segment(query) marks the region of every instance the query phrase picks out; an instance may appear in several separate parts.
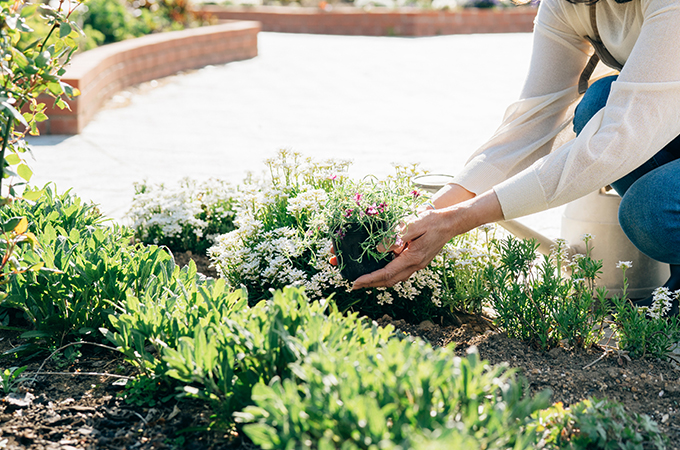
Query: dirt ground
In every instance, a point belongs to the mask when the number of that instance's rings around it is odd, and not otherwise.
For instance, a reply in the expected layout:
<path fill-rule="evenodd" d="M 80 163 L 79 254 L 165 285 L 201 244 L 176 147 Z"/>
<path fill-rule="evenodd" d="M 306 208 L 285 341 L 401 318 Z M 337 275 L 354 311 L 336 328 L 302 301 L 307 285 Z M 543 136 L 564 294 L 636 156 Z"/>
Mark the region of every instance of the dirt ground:
<path fill-rule="evenodd" d="M 20 388 L 14 399 L 5 397 L 0 404 L 0 449 L 114 449 L 118 450 L 179 448 L 196 449 L 255 449 L 238 435 L 191 430 L 204 429 L 210 424 L 210 411 L 198 402 L 171 400 L 151 407 L 128 404 L 118 395 L 122 390 L 120 379 L 100 374 L 134 375 L 134 370 L 114 352 L 105 349 L 81 347 L 82 356 L 69 363 L 61 359 L 51 360 L 45 365 L 32 386 Z M 405 333 L 423 338 L 435 345 L 445 345 L 455 341 L 458 354 L 464 355 L 471 346 L 476 346 L 482 358 L 493 364 L 507 362 L 525 377 L 532 392 L 551 389 L 553 402 L 561 401 L 567 406 L 588 397 L 606 397 L 623 403 L 630 412 L 649 414 L 671 441 L 671 449 L 680 450 L 680 372 L 669 363 L 651 360 L 631 361 L 613 354 L 600 359 L 603 353 L 601 349 L 584 350 L 559 348 L 543 353 L 494 329 L 487 319 L 460 314 L 459 325 L 441 326 L 428 322 L 411 324 L 385 316 L 379 322 L 382 326 L 390 323 Z M 27 373 L 34 373 L 44 359 L 16 360 L 5 357 L 0 363 L 0 368 L 28 365 Z M 0 353 L 21 344 L 19 332 L 0 331 Z M 206 271 L 203 261 L 199 270 Z"/>

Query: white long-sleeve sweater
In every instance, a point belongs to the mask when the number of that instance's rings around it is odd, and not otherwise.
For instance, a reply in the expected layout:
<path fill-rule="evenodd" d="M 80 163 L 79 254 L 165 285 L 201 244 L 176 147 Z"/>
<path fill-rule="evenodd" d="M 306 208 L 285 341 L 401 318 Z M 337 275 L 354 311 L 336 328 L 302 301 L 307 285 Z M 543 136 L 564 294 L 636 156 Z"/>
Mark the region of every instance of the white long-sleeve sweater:
<path fill-rule="evenodd" d="M 473 155 L 454 181 L 477 195 L 493 188 L 499 199 L 505 218 L 511 219 L 565 204 L 615 181 L 640 166 L 680 133 L 680 0 L 635 0 L 622 4 L 609 0 L 600 0 L 597 4 L 597 23 L 601 40 L 612 55 L 624 66 L 612 89 L 605 108 L 599 111 L 576 138 L 570 130 L 574 108 L 579 100 L 578 79 L 593 49 L 584 37 L 593 35 L 588 4 L 571 4 L 565 0 L 542 0 L 535 23 L 533 51 L 529 73 L 520 100 L 508 108 L 501 126 L 490 140 Z"/>

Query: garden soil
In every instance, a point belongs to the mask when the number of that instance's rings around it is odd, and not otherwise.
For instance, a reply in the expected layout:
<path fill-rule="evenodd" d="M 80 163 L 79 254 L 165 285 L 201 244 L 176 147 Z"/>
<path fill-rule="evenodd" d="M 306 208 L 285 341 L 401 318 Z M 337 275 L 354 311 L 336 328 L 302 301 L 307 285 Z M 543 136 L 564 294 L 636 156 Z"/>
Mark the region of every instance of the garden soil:
<path fill-rule="evenodd" d="M 199 402 L 157 401 L 153 407 L 128 404 L 121 397 L 120 378 L 99 374 L 134 375 L 134 370 L 116 353 L 105 349 L 82 346 L 80 351 L 82 355 L 70 363 L 62 358 L 48 360 L 32 386 L 19 386 L 12 398 L 5 397 L 0 404 L 0 449 L 107 449 L 116 450 L 181 448 L 194 449 L 228 449 L 249 450 L 258 448 L 246 442 L 237 434 L 191 431 L 208 427 L 211 421 L 209 410 Z M 680 450 L 680 371 L 667 362 L 652 360 L 628 360 L 624 355 L 610 354 L 604 357 L 602 348 L 583 350 L 560 347 L 545 353 L 501 333 L 484 317 L 457 315 L 456 325 L 441 325 L 430 322 L 412 324 L 385 316 L 377 321 L 381 325 L 391 324 L 407 335 L 421 337 L 437 346 L 455 343 L 457 351 L 461 356 L 473 348 L 492 364 L 506 363 L 518 369 L 533 394 L 548 388 L 552 393 L 552 400 L 563 402 L 567 406 L 589 397 L 606 397 L 623 403 L 629 412 L 643 413 L 652 417 L 671 441 L 670 449 Z M 0 353 L 22 344 L 18 332 L 0 331 Z M 28 365 L 28 372 L 34 373 L 42 363 L 44 359 L 14 360 L 5 357 L 0 367 Z M 199 270 L 205 271 L 205 262 L 199 262 Z"/>

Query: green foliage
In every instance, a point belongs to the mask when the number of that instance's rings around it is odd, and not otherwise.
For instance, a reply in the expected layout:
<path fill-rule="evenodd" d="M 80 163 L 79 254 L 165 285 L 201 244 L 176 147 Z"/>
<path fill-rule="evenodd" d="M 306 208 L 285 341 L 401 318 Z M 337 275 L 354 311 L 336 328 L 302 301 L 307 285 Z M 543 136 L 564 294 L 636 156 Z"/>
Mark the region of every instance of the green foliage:
<path fill-rule="evenodd" d="M 16 391 L 19 385 L 27 379 L 21 376 L 23 372 L 27 369 L 27 366 L 23 366 L 21 367 L 12 367 L 4 369 L 0 374 L 0 389 L 6 394 L 8 394 Z"/>
<path fill-rule="evenodd" d="M 651 420 L 647 415 L 628 414 L 622 405 L 609 400 L 590 399 L 578 403 L 566 409 L 559 402 L 548 409 L 539 412 L 536 416 L 535 429 L 542 434 L 546 449 L 592 450 L 603 449 L 621 449 L 630 450 L 655 449 L 662 450 L 667 448 L 667 438 L 661 434 L 656 423 Z"/>
<path fill-rule="evenodd" d="M 210 16 L 204 13 L 193 11 L 188 0 L 87 0 L 86 9 L 81 16 L 82 23 L 86 34 L 96 36 L 94 40 L 97 45 L 116 42 L 153 33 L 176 30 L 209 24 L 214 22 Z"/>
<path fill-rule="evenodd" d="M 47 345 L 60 345 L 66 341 L 77 339 L 97 339 L 92 333 L 105 324 L 115 305 L 126 298 L 128 289 L 139 292 L 150 275 L 156 270 L 159 263 L 170 259 L 169 255 L 157 247 L 132 246 L 130 230 L 117 226 L 105 227 L 97 208 L 67 194 L 57 195 L 48 185 L 34 204 L 23 200 L 16 200 L 1 212 L 3 216 L 16 212 L 26 215 L 29 229 L 35 230 L 35 246 L 21 249 L 19 256 L 28 266 L 46 266 L 39 270 L 16 274 L 5 288 L 6 296 L 1 304 L 2 308 L 15 308 L 23 311 L 34 329 L 24 334 L 23 337 L 43 339 Z"/>
<path fill-rule="evenodd" d="M 680 342 L 680 320 L 676 317 L 668 318 L 662 317 L 658 318 L 648 317 L 646 309 L 634 306 L 624 297 L 613 297 L 612 301 L 614 305 L 614 322 L 611 326 L 617 337 L 619 349 L 628 353 L 631 358 L 654 358 L 667 359 L 673 350 Z"/>
<path fill-rule="evenodd" d="M 77 25 L 70 17 L 73 11 L 66 8 L 62 0 L 56 8 L 43 3 L 24 5 L 23 1 L 4 1 L 0 2 L 0 13 L 3 18 L 0 29 L 0 159 L 3 163 L 0 185 L 4 177 L 17 176 L 29 182 L 32 173 L 21 155 L 28 150 L 24 138 L 27 133 L 38 134 L 37 123 L 47 120 L 46 104 L 38 102 L 38 95 L 45 94 L 54 98 L 55 105 L 61 109 L 68 108 L 63 98 L 78 95 L 78 91 L 60 80 L 64 70 L 76 48 L 76 40 L 82 33 Z M 33 34 L 33 30 L 27 24 L 28 20 L 40 22 L 42 26 L 40 35 Z M 75 1 L 73 9 L 81 3 Z M 10 186 L 10 194 L 14 195 L 14 190 Z"/>
<path fill-rule="evenodd" d="M 28 222 L 25 217 L 15 216 L 5 218 L 0 226 L 0 249 L 5 254 L 0 261 L 0 288 L 10 282 L 13 276 L 21 273 L 39 271 L 44 264 L 40 261 L 31 264 L 16 257 L 16 254 L 20 247 L 27 244 L 32 247 L 36 245 L 37 240 L 34 234 L 28 230 Z M 0 301 L 6 297 L 4 291 L 0 290 Z"/>
<path fill-rule="evenodd" d="M 26 186 L 21 198 L 13 199 L 10 203 L 0 210 L 0 218 L 5 219 L 14 216 L 23 216 L 29 220 L 28 229 L 35 234 L 39 234 L 46 226 L 61 227 L 68 233 L 74 230 L 80 232 L 91 227 L 102 227 L 107 220 L 103 217 L 95 204 L 83 202 L 80 198 L 74 195 L 69 190 L 59 195 L 54 184 L 47 184 L 42 189 Z"/>
<path fill-rule="evenodd" d="M 487 304 L 489 297 L 488 284 L 485 274 L 487 267 L 497 267 L 499 257 L 495 244 L 497 227 L 490 225 L 485 225 L 468 233 L 454 237 L 434 259 L 429 268 L 441 282 L 441 302 L 443 307 L 447 307 L 452 311 L 461 311 L 481 315 L 483 306 Z"/>
<path fill-rule="evenodd" d="M 335 310 L 327 315 L 327 307 L 317 303 L 311 303 L 299 290 L 289 289 L 274 294 L 272 299 L 252 307 L 247 307 L 246 294 L 242 291 L 230 291 L 222 280 L 202 280 L 196 276 L 195 267 L 167 270 L 151 281 L 142 298 L 129 297 L 125 306 L 125 313 L 110 319 L 115 331 L 104 330 L 105 336 L 148 376 L 171 377 L 185 385 L 184 392 L 212 402 L 221 419 L 230 421 L 231 413 L 251 403 L 251 388 L 260 381 L 267 382 L 275 377 L 286 377 L 290 375 L 290 364 L 302 358 L 314 348 L 344 339 L 358 340 L 364 345 L 375 339 L 386 339 L 390 332 L 362 328 L 354 329 L 356 316 L 345 317 Z"/>
<path fill-rule="evenodd" d="M 274 292 L 271 298 L 249 308 L 245 291 L 229 291 L 222 280 L 203 280 L 196 276 L 194 268 L 168 268 L 149 281 L 142 298 L 129 297 L 124 305 L 125 312 L 111 319 L 114 329 L 102 331 L 125 355 L 146 374 L 142 377 L 157 383 L 172 378 L 182 394 L 205 400 L 212 405 L 216 427 L 233 427 L 233 413 L 242 422 L 251 422 L 245 428 L 252 439 L 268 449 L 267 439 L 298 443 L 294 448 L 303 448 L 307 440 L 327 442 L 339 448 L 341 442 L 363 442 L 405 444 L 422 430 L 464 429 L 465 438 L 490 445 L 510 445 L 528 438 L 523 430 L 529 414 L 547 405 L 547 393 L 532 399 L 524 397 L 523 386 L 505 366 L 490 367 L 475 355 L 457 359 L 451 348 L 435 350 L 427 344 L 392 338 L 392 327 L 380 328 L 355 314 L 343 315 L 329 302 L 312 302 L 298 289 L 289 288 Z"/>
<path fill-rule="evenodd" d="M 88 0 L 87 5 L 87 10 L 82 16 L 83 24 L 86 29 L 92 29 L 97 31 L 103 35 L 103 44 L 116 42 L 135 37 L 141 36 L 151 31 L 143 28 L 143 22 L 138 20 L 133 14 L 131 9 L 127 7 L 125 2 L 118 0 Z"/>
<path fill-rule="evenodd" d="M 434 349 L 421 341 L 414 342 L 392 339 L 375 346 L 341 345 L 335 348 L 321 348 L 292 367 L 293 378 L 257 384 L 252 391 L 255 405 L 237 414 L 238 419 L 251 423 L 243 429 L 255 443 L 265 449 L 376 449 L 380 448 L 411 449 L 411 439 L 424 433 L 440 433 L 452 430 L 464 442 L 475 443 L 474 448 L 508 448 L 526 440 L 524 428 L 530 414 L 548 405 L 549 392 L 545 392 L 535 398 L 525 398 L 522 385 L 505 366 L 490 366 L 474 353 L 465 358 L 455 357 L 452 348 Z"/>
<path fill-rule="evenodd" d="M 530 342 L 539 348 L 546 350 L 555 347 L 564 339 L 571 345 L 586 347 L 598 342 L 602 335 L 602 324 L 606 315 L 604 290 L 594 290 L 594 280 L 601 268 L 601 262 L 593 261 L 589 256 L 590 248 L 586 237 L 587 253 L 575 259 L 571 277 L 562 276 L 565 257 L 561 244 L 549 255 L 544 256 L 540 264 L 536 267 L 536 253 L 537 245 L 534 240 L 522 241 L 510 236 L 506 240 L 495 241 L 501 258 L 499 267 L 489 266 L 486 272 L 493 306 L 497 313 L 496 323 L 506 331 L 509 336 Z"/>
<path fill-rule="evenodd" d="M 119 394 L 127 404 L 143 407 L 152 407 L 163 404 L 175 399 L 174 385 L 168 379 L 154 376 L 143 376 L 132 379 L 126 382 L 124 391 Z"/>

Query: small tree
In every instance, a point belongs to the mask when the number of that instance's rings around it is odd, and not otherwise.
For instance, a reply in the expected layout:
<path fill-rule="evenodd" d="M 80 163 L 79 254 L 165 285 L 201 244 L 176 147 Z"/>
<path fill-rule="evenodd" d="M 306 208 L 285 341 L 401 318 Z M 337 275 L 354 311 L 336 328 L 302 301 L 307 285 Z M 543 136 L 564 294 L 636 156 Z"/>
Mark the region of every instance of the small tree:
<path fill-rule="evenodd" d="M 56 7 L 41 3 L 27 4 L 22 0 L 0 0 L 0 160 L 3 164 L 0 168 L 0 190 L 4 177 L 17 176 L 28 182 L 33 174 L 21 155 L 29 150 L 25 140 L 26 134 L 39 135 L 37 124 L 47 120 L 45 103 L 40 102 L 40 95 L 45 94 L 54 99 L 54 105 L 61 109 L 68 108 L 65 97 L 71 98 L 79 94 L 78 90 L 61 81 L 65 69 L 77 47 L 76 39 L 83 32 L 69 17 L 83 1 L 60 0 Z M 48 32 L 43 35 L 36 33 L 27 25 L 29 20 L 40 22 Z M 5 205 L 10 199 L 3 198 L 0 191 L 0 204 Z M 10 196 L 15 195 L 14 188 L 9 186 Z"/>

